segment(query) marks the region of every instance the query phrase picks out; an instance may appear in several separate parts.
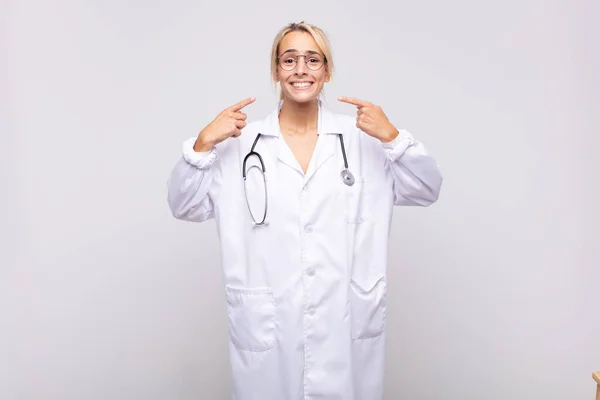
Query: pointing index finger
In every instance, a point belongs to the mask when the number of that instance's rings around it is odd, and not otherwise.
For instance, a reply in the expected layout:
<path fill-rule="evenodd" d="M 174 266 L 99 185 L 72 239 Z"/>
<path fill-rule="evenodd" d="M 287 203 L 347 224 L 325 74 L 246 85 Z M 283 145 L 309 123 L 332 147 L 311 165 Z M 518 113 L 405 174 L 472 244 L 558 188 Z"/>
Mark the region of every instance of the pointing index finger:
<path fill-rule="evenodd" d="M 369 105 L 371 103 L 369 103 L 365 101 L 354 98 L 341 96 L 342 97 L 338 97 L 339 101 L 354 105 L 358 107 L 359 108 L 364 107 Z"/>
<path fill-rule="evenodd" d="M 254 97 L 250 97 L 235 104 L 229 108 L 230 110 L 236 112 L 241 110 L 241 109 L 254 102 L 257 99 Z"/>

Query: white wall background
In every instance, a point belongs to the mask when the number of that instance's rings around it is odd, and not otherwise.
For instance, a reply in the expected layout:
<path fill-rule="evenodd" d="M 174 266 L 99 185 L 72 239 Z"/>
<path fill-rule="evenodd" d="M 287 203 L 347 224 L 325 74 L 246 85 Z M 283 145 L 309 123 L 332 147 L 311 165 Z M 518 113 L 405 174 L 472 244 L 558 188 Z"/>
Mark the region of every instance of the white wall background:
<path fill-rule="evenodd" d="M 387 399 L 495 400 L 516 399 L 590 399 L 594 394 L 591 372 L 600 369 L 599 157 L 595 156 L 600 145 L 598 26 L 598 1 L 344 1 L 264 2 L 248 1 L 14 1 L 2 4 L 2 121 L 2 245 L 0 285 L 0 400 L 37 400 L 226 399 L 228 395 L 227 325 L 214 223 L 188 224 L 172 219 L 166 203 L 166 179 L 179 154 L 181 140 L 194 135 L 223 108 L 251 95 L 259 99 L 247 109 L 252 120 L 264 117 L 277 99 L 269 81 L 269 50 L 276 31 L 285 24 L 303 19 L 321 26 L 330 34 L 338 70 L 333 83 L 326 90 L 330 108 L 352 114 L 353 108 L 335 102 L 336 95 L 350 95 L 380 104 L 395 123 L 412 131 L 436 156 L 446 178 L 440 202 L 427 209 L 396 209 L 391 250 Z"/>

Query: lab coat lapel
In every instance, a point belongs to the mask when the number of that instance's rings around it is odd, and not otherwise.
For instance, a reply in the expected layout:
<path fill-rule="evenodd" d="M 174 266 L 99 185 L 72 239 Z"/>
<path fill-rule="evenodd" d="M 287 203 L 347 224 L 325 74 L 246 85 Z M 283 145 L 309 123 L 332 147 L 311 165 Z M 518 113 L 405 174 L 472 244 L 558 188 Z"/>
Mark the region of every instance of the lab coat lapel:
<path fill-rule="evenodd" d="M 335 152 L 335 147 L 339 140 L 337 133 L 341 133 L 336 122 L 334 115 L 319 102 L 318 141 L 305 177 L 305 185 L 313 177 L 320 167 L 324 165 L 327 160 L 334 156 Z"/>
<path fill-rule="evenodd" d="M 302 168 L 293 154 L 291 150 L 282 137 L 280 137 L 278 141 L 278 145 L 277 156 L 280 161 L 301 174 L 303 174 Z"/>
<path fill-rule="evenodd" d="M 280 101 L 278 105 L 269 116 L 265 119 L 263 134 L 277 138 L 276 153 L 279 161 L 302 174 L 303 172 L 295 157 L 283 139 L 281 135 L 279 120 L 279 113 L 284 102 Z"/>

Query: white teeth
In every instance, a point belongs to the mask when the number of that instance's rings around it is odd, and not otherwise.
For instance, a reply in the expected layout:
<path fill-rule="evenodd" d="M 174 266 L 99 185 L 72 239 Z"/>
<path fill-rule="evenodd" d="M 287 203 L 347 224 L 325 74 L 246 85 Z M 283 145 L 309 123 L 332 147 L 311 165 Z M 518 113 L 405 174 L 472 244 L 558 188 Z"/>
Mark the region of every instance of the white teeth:
<path fill-rule="evenodd" d="M 301 83 L 293 83 L 293 86 L 299 88 L 305 88 L 310 86 L 311 84 L 312 83 L 307 83 L 303 82 Z"/>

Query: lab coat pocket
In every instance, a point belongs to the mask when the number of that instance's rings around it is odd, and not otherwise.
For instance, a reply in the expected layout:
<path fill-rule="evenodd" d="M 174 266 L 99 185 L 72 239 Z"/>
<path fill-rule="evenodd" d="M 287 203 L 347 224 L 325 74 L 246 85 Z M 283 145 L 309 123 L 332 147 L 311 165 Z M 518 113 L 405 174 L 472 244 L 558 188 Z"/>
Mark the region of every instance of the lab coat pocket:
<path fill-rule="evenodd" d="M 384 331 L 386 319 L 386 293 L 387 287 L 385 274 L 375 284 L 368 287 L 364 287 L 360 285 L 354 280 L 350 279 L 350 305 L 352 340 L 363 339 L 378 337 Z"/>
<path fill-rule="evenodd" d="M 266 351 L 273 347 L 275 339 L 275 305 L 273 291 L 269 288 L 234 288 L 226 285 L 225 289 L 228 308 L 229 328 L 231 340 L 235 347 L 241 350 L 257 352 Z"/>
<path fill-rule="evenodd" d="M 342 182 L 340 184 L 341 186 L 342 204 L 344 204 L 344 209 L 345 219 L 348 224 L 362 224 L 366 219 L 366 213 L 367 207 L 366 203 L 367 195 L 367 184 L 364 178 L 358 177 L 353 185 L 349 186 Z"/>

